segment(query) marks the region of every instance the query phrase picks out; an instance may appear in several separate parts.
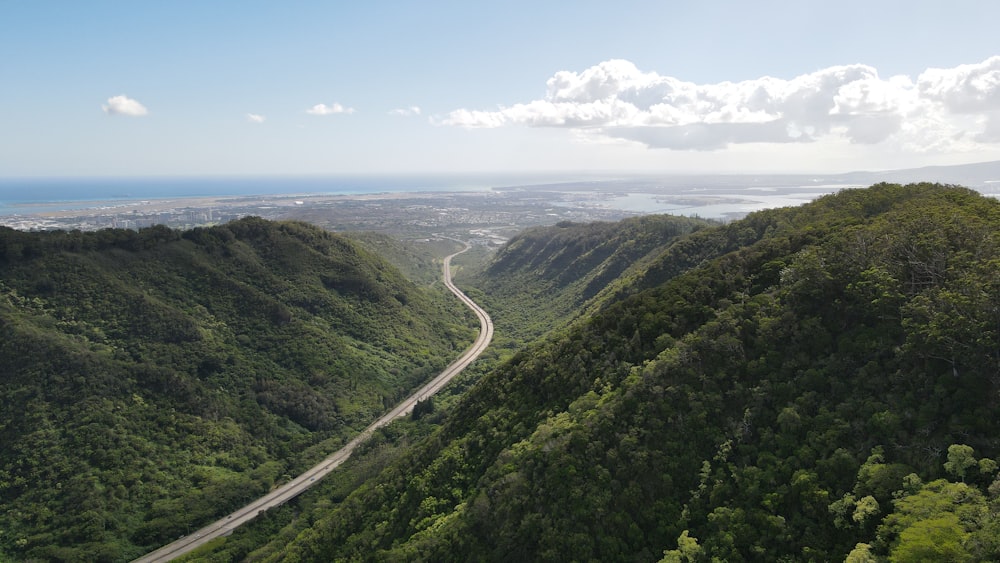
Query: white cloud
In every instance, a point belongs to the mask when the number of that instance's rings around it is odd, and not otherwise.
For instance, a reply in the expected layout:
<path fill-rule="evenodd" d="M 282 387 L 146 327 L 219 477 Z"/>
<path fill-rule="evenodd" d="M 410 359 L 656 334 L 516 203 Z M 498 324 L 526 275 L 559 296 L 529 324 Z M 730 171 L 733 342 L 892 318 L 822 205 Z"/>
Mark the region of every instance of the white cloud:
<path fill-rule="evenodd" d="M 390 115 L 406 117 L 410 117 L 417 116 L 421 115 L 421 108 L 417 106 L 410 106 L 405 108 L 400 108 L 394 109 L 389 112 Z"/>
<path fill-rule="evenodd" d="M 980 63 L 962 65 L 949 69 L 930 68 L 918 77 L 917 84 L 921 94 L 928 99 L 943 103 L 949 110 L 958 113 L 973 113 L 1000 110 L 1000 56 L 994 56 Z"/>
<path fill-rule="evenodd" d="M 107 101 L 107 105 L 102 105 L 103 111 L 109 115 L 144 116 L 148 114 L 147 108 L 137 101 L 122 95 L 110 97 Z"/>
<path fill-rule="evenodd" d="M 547 82 L 544 98 L 490 110 L 456 109 L 434 123 L 470 128 L 492 128 L 516 125 L 573 129 L 585 133 L 582 137 L 616 139 L 641 143 L 647 147 L 681 150 L 716 150 L 747 143 L 804 143 L 841 140 L 864 145 L 885 143 L 909 151 L 972 150 L 979 143 L 1000 142 L 1000 55 L 982 62 L 948 69 L 928 69 L 915 80 L 905 76 L 882 78 L 874 67 L 858 64 L 831 67 L 788 79 L 765 77 L 745 81 L 698 84 L 639 70 L 631 61 L 607 60 L 581 72 L 558 71 Z"/>
<path fill-rule="evenodd" d="M 253 123 L 263 123 L 266 119 L 266 117 L 259 114 L 249 113 L 246 114 L 247 120 Z"/>
<path fill-rule="evenodd" d="M 320 103 L 305 111 L 309 114 L 320 116 L 338 114 L 351 114 L 355 112 L 354 108 L 344 107 L 339 103 L 335 103 L 328 105 Z"/>
<path fill-rule="evenodd" d="M 1000 143 L 1000 111 L 995 111 L 986 116 L 984 120 L 983 119 L 984 125 L 982 131 L 976 138 L 976 140 L 986 143 Z"/>

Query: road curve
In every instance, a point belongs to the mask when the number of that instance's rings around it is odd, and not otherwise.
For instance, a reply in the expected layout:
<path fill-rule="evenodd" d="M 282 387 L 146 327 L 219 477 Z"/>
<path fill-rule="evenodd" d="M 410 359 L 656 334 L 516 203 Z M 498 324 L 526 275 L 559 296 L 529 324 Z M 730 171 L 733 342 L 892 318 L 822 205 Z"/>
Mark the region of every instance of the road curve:
<path fill-rule="evenodd" d="M 228 535 L 236 528 L 269 509 L 280 505 L 300 494 L 315 484 L 322 478 L 349 458 L 353 451 L 377 429 L 386 425 L 394 419 L 409 414 L 417 402 L 434 394 L 471 363 L 484 351 L 491 341 L 494 329 L 492 321 L 487 313 L 453 284 L 451 278 L 450 264 L 453 257 L 470 249 L 467 243 L 459 241 L 466 245 L 464 249 L 445 258 L 443 265 L 443 279 L 447 288 L 475 313 L 480 322 L 480 332 L 474 343 L 457 359 L 432 380 L 374 422 L 339 450 L 289 482 L 230 514 L 144 556 L 134 561 L 138 563 L 166 562 L 189 552 L 216 538 Z"/>

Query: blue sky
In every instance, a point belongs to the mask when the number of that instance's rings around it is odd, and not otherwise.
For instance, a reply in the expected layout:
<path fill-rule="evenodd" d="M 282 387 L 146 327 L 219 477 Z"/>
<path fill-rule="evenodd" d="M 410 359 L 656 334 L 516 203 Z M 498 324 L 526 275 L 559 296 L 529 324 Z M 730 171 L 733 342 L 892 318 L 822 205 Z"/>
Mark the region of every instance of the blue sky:
<path fill-rule="evenodd" d="M 809 1 L 597 2 L 589 1 L 425 2 L 92 1 L 0 0 L 0 177 L 39 176 L 206 175 L 588 171 L 613 172 L 830 172 L 1000 160 L 1000 44 L 995 40 L 1000 1 Z"/>

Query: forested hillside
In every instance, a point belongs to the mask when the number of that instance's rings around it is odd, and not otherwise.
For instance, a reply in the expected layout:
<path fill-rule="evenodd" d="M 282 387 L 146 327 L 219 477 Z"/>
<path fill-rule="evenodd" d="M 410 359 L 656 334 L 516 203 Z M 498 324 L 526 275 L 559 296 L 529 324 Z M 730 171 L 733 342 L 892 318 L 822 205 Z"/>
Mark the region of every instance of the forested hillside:
<path fill-rule="evenodd" d="M 344 236 L 395 267 L 408 279 L 422 286 L 441 285 L 441 267 L 440 258 L 453 253 L 462 248 L 456 241 L 447 239 L 433 239 L 419 243 L 395 238 L 385 234 L 367 231 L 338 232 L 339 236 Z"/>
<path fill-rule="evenodd" d="M 472 388 L 431 437 L 345 499 L 332 499 L 305 515 L 253 557 L 273 561 L 387 560 L 462 561 L 478 560 L 721 561 L 873 561 L 975 561 L 1000 559 L 1000 488 L 996 464 L 1000 444 L 1000 203 L 962 188 L 923 184 L 904 186 L 883 184 L 824 197 L 803 207 L 760 212 L 728 225 L 703 229 L 668 244 L 594 313 L 517 355 Z M 544 242 L 522 257 L 512 245 L 499 256 L 510 263 L 529 264 Z"/>
<path fill-rule="evenodd" d="M 115 561 L 132 559 L 261 494 L 328 453 L 456 356 L 474 337 L 475 319 L 439 286 L 414 285 L 382 259 L 349 240 L 301 223 L 276 223 L 252 217 L 217 227 L 181 232 L 159 227 L 134 231 L 24 233 L 0 228 L 0 558 L 64 561 Z"/>
<path fill-rule="evenodd" d="M 649 260 L 675 239 L 714 224 L 704 220 L 676 216 L 652 215 L 624 220 L 616 223 L 600 222 L 582 224 L 567 222 L 551 227 L 537 227 L 528 229 L 511 239 L 479 273 L 464 281 L 474 289 L 494 315 L 502 340 L 512 340 L 515 345 L 534 338 L 585 312 L 586 306 L 600 302 L 599 295 L 609 287 L 627 283 L 629 274 L 643 271 Z"/>

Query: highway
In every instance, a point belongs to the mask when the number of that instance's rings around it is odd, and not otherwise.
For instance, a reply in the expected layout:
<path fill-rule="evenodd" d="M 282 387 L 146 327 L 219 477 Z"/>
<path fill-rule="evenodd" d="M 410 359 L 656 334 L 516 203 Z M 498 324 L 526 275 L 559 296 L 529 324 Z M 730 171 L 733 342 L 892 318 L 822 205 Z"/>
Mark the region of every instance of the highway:
<path fill-rule="evenodd" d="M 459 241 L 466 245 L 464 249 L 445 258 L 443 265 L 443 279 L 447 288 L 475 313 L 480 322 L 480 332 L 472 346 L 437 376 L 368 427 L 339 450 L 289 482 L 230 514 L 144 556 L 134 561 L 143 563 L 165 562 L 189 552 L 216 538 L 228 535 L 237 527 L 253 519 L 265 511 L 282 504 L 305 491 L 349 458 L 355 448 L 363 442 L 377 429 L 397 418 L 409 414 L 417 402 L 433 395 L 470 364 L 486 349 L 492 338 L 494 329 L 492 320 L 486 312 L 452 283 L 450 265 L 453 257 L 470 249 L 469 244 Z"/>

